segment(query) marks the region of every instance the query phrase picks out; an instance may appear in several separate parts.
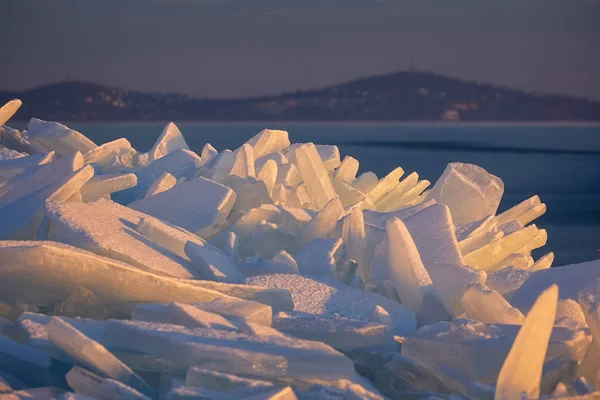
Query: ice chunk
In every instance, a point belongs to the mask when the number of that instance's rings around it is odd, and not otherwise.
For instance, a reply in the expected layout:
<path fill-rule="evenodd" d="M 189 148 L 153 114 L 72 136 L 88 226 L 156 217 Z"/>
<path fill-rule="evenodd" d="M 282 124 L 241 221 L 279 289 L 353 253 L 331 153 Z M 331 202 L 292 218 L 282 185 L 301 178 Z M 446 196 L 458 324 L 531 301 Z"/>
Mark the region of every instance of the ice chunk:
<path fill-rule="evenodd" d="M 49 339 L 57 346 L 72 357 L 76 362 L 93 371 L 107 377 L 112 378 L 152 397 L 153 393 L 152 389 L 128 367 L 119 360 L 103 346 L 97 342 L 87 337 L 72 326 L 60 318 L 54 316 L 47 325 L 48 335 Z"/>
<path fill-rule="evenodd" d="M 148 153 L 140 154 L 139 159 L 142 164 L 149 164 L 177 150 L 190 150 L 183 136 L 177 126 L 173 122 L 169 122 L 165 127 L 153 147 Z"/>
<path fill-rule="evenodd" d="M 202 275 L 216 281 L 231 283 L 240 283 L 244 281 L 244 276 L 239 270 L 232 258 L 215 249 L 200 245 L 189 240 L 185 245 L 184 251 L 195 267 L 200 271 Z"/>
<path fill-rule="evenodd" d="M 129 174 L 103 175 L 98 175 L 91 178 L 81 189 L 81 195 L 84 202 L 91 202 L 103 198 L 110 199 L 110 194 L 122 190 L 133 187 L 137 184 L 137 175 L 130 173 Z"/>
<path fill-rule="evenodd" d="M 294 164 L 285 164 L 280 166 L 278 170 L 278 174 L 276 184 L 279 184 L 292 187 L 296 187 L 302 180 L 300 174 L 296 165 Z"/>
<path fill-rule="evenodd" d="M 482 283 L 469 285 L 462 298 L 462 303 L 469 318 L 475 319 L 485 323 L 496 323 L 522 325 L 525 319 L 522 313 L 517 309 L 512 307 L 500 293 L 490 289 Z"/>
<path fill-rule="evenodd" d="M 295 151 L 298 169 L 315 205 L 318 209 L 322 208 L 336 196 L 335 191 L 323 162 L 314 144 L 310 143 L 299 146 Z"/>
<path fill-rule="evenodd" d="M 3 262 L 0 272 L 0 298 L 19 299 L 41 305 L 50 305 L 64 299 L 71 294 L 77 285 L 82 285 L 91 290 L 102 304 L 114 302 L 165 302 L 178 301 L 182 302 L 205 301 L 229 297 L 219 292 L 204 288 L 202 281 L 185 281 L 149 273 L 112 259 L 99 256 L 64 244 L 53 242 L 26 242 L 0 241 L 0 258 Z"/>
<path fill-rule="evenodd" d="M 259 158 L 269 154 L 282 151 L 287 148 L 290 144 L 288 132 L 279 130 L 264 129 L 246 142 L 249 145 L 253 148 L 255 158 Z"/>
<path fill-rule="evenodd" d="M 54 240 L 79 247 L 93 252 L 103 256 L 107 256 L 146 270 L 182 278 L 199 277 L 203 276 L 186 260 L 170 252 L 136 232 L 135 228 L 141 218 L 152 218 L 144 214 L 110 201 L 102 199 L 95 202 L 85 204 L 72 202 L 56 203 L 48 203 L 47 208 L 47 217 L 50 223 L 50 238 Z"/>
<path fill-rule="evenodd" d="M 48 153 L 42 153 L 5 160 L 0 160 L 0 183 L 5 183 L 15 176 L 30 168 L 49 163 L 55 160 L 55 152 L 50 152 Z"/>
<path fill-rule="evenodd" d="M 290 254 L 283 250 L 281 250 L 273 255 L 273 257 L 269 260 L 264 261 L 257 265 L 252 265 L 252 267 L 244 269 L 244 273 L 248 276 L 283 273 L 284 274 L 299 274 L 299 270 L 297 262 Z"/>
<path fill-rule="evenodd" d="M 43 400 L 54 400 L 62 397 L 66 392 L 58 387 L 48 387 L 39 387 L 16 391 L 13 392 L 9 395 L 4 396 L 0 396 L 4 400 L 24 400 L 28 399 Z M 87 398 L 83 400 L 90 400 Z"/>
<path fill-rule="evenodd" d="M 445 204 L 434 204 L 403 220 L 417 247 L 423 263 L 428 269 L 438 264 L 448 264 L 463 265 L 463 260 L 458 245 L 455 234 L 455 229 L 449 209 Z"/>
<path fill-rule="evenodd" d="M 261 157 L 255 160 L 255 167 L 256 171 L 260 171 L 266 164 L 267 162 L 271 161 L 275 162 L 278 167 L 288 163 L 288 159 L 283 154 L 279 152 L 275 152 Z"/>
<path fill-rule="evenodd" d="M 22 101 L 18 99 L 14 99 L 4 104 L 0 109 L 0 126 L 4 125 L 17 111 L 22 105 Z"/>
<path fill-rule="evenodd" d="M 174 176 L 167 172 L 163 172 L 154 182 L 150 187 L 144 196 L 146 198 L 166 191 L 171 189 L 177 184 L 177 180 Z"/>
<path fill-rule="evenodd" d="M 338 197 L 335 197 L 325 205 L 321 211 L 308 223 L 304 226 L 297 238 L 298 246 L 305 246 L 313 240 L 319 238 L 327 238 L 332 234 L 343 211 L 342 205 Z"/>
<path fill-rule="evenodd" d="M 102 377 L 78 366 L 75 366 L 67 373 L 66 378 L 69 386 L 78 393 L 82 394 L 91 398 L 98 399 L 131 400 L 135 400 L 150 399 L 138 391 L 116 380 Z"/>
<path fill-rule="evenodd" d="M 320 316 L 295 312 L 290 313 L 280 313 L 277 317 L 273 319 L 273 327 L 282 332 L 304 339 L 317 341 L 325 343 L 339 350 L 350 350 L 361 347 L 386 344 L 391 341 L 391 317 L 390 320 L 390 326 L 379 323 L 362 321 L 336 316 Z"/>
<path fill-rule="evenodd" d="M 256 393 L 267 391 L 273 388 L 274 384 L 268 381 L 238 377 L 239 376 L 204 369 L 199 366 L 193 366 L 188 371 L 185 378 L 185 385 L 193 387 L 198 387 L 219 392 L 226 393 L 231 395 L 246 396 Z"/>
<path fill-rule="evenodd" d="M 432 184 L 427 180 L 423 180 L 418 182 L 415 186 L 409 189 L 401 198 L 400 203 L 405 206 L 415 205 L 419 204 L 424 201 L 427 196 L 423 192 Z"/>
<path fill-rule="evenodd" d="M 513 267 L 521 269 L 527 269 L 534 264 L 534 260 L 530 255 L 519 253 L 515 253 L 510 255 L 503 260 L 488 269 L 488 273 L 492 273 L 509 267 Z"/>
<path fill-rule="evenodd" d="M 123 321 L 109 320 L 106 326 L 105 338 L 107 345 L 116 346 L 159 356 L 186 366 L 191 366 L 200 362 L 207 369 L 232 374 L 248 374 L 259 377 L 320 377 L 333 379 L 346 377 L 352 374 L 354 370 L 351 361 L 324 344 L 292 338 L 284 335 L 247 335 L 239 333 L 205 329 L 201 328 L 189 329 L 180 326 L 132 321 Z M 321 360 L 318 364 L 313 363 L 315 359 Z"/>
<path fill-rule="evenodd" d="M 258 254 L 262 260 L 272 258 L 274 254 L 282 250 L 289 251 L 295 253 L 297 252 L 297 246 L 292 235 L 283 231 L 275 224 L 263 221 L 256 229 L 253 235 L 242 243 L 239 248 L 239 257 L 246 258 Z"/>
<path fill-rule="evenodd" d="M 552 268 L 540 270 L 533 272 L 525 282 L 514 294 L 511 299 L 511 304 L 525 312 L 530 308 L 539 294 L 546 288 L 554 284 L 558 285 L 561 299 L 569 299 L 578 300 L 578 294 L 581 289 L 600 278 L 600 260 L 564 266 L 557 268 Z"/>
<path fill-rule="evenodd" d="M 230 189 L 218 183 L 200 177 L 179 185 L 165 192 L 131 203 L 129 207 L 186 229 L 201 236 L 212 233 L 224 223 L 236 200 L 236 194 Z M 195 200 L 184 202 L 179 201 L 185 198 Z M 179 206 L 173 207 L 173 203 Z"/>
<path fill-rule="evenodd" d="M 468 285 L 472 283 L 481 283 L 486 282 L 487 274 L 483 271 L 468 267 L 455 264 L 436 264 L 428 267 L 428 272 L 431 279 L 436 290 L 446 309 L 454 315 L 459 315 L 463 310 L 461 299 Z"/>
<path fill-rule="evenodd" d="M 171 303 L 169 306 L 169 312 L 172 323 L 185 326 L 191 328 L 204 328 L 224 330 L 234 331 L 238 330 L 237 326 L 233 324 L 221 315 L 206 311 L 196 307 L 194 305 L 182 303 Z"/>
<path fill-rule="evenodd" d="M 238 149 L 234 152 L 235 156 L 235 160 L 231 170 L 229 174 L 238 176 L 242 178 L 256 177 L 255 168 L 255 158 L 252 146 L 248 144 L 244 144 Z"/>
<path fill-rule="evenodd" d="M 264 182 L 268 192 L 271 194 L 275 185 L 278 173 L 278 167 L 276 162 L 272 160 L 268 160 L 260 170 L 256 178 Z"/>
<path fill-rule="evenodd" d="M 364 282 L 368 282 L 370 279 L 370 273 L 368 251 L 368 244 L 365 229 L 363 212 L 357 209 L 353 209 L 348 219 L 344 221 L 342 237 L 345 244 L 346 244 L 347 258 L 355 260 L 358 264 L 357 274 Z"/>
<path fill-rule="evenodd" d="M 344 182 L 348 184 L 352 184 L 356 177 L 359 167 L 359 162 L 354 158 L 350 156 L 345 156 L 340 165 L 333 174 L 333 179 Z"/>
<path fill-rule="evenodd" d="M 340 259 L 344 251 L 344 243 L 342 239 L 321 239 L 319 238 L 312 241 L 303 248 L 296 258 L 297 263 L 300 274 L 305 275 L 313 274 L 318 275 L 323 274 L 328 275 L 334 275 L 336 264 Z"/>
<path fill-rule="evenodd" d="M 30 142 L 26 131 L 20 132 L 19 130 L 11 128 L 7 126 L 0 126 L 0 134 L 3 138 L 3 144 L 7 147 L 16 151 L 29 154 L 42 153 L 49 151 L 39 144 Z"/>
<path fill-rule="evenodd" d="M 82 134 L 63 125 L 57 122 L 51 122 L 43 121 L 38 119 L 32 118 L 28 125 L 28 135 L 31 141 L 37 142 L 50 151 L 55 151 L 58 156 L 65 156 L 77 151 L 85 153 L 97 147 L 96 144 Z"/>
<path fill-rule="evenodd" d="M 489 173 L 482 168 L 472 164 L 456 163 L 449 163 L 445 170 L 430 192 L 428 198 L 447 205 L 450 209 L 455 224 L 462 224 L 472 222 L 496 213 L 499 204 L 504 190 L 504 185 L 501 179 Z"/>
<path fill-rule="evenodd" d="M 113 198 L 120 203 L 127 204 L 139 199 L 145 194 L 159 176 L 165 172 L 175 174 L 190 165 L 196 168 L 200 165 L 201 161 L 200 157 L 192 151 L 180 149 L 172 152 L 165 156 L 151 163 L 147 166 L 136 172 L 138 183 L 135 187 L 116 193 Z"/>
<path fill-rule="evenodd" d="M 538 398 L 540 393 L 540 383 L 544 361 L 549 342 L 556 313 L 557 302 L 559 297 L 559 286 L 553 285 L 540 294 L 528 315 L 516 338 L 499 374 L 494 400 L 520 398 L 524 392 L 527 398 Z"/>
<path fill-rule="evenodd" d="M 222 180 L 223 185 L 227 186 L 233 190 L 237 196 L 233 206 L 234 211 L 238 213 L 242 212 L 246 212 L 253 208 L 259 207 L 264 204 L 272 204 L 272 198 L 264 182 L 251 177 L 245 178 L 241 178 L 235 175 L 230 175 Z M 276 198 L 275 192 L 271 195 Z"/>
<path fill-rule="evenodd" d="M 367 193 L 378 184 L 379 181 L 377 177 L 374 173 L 369 171 L 362 174 L 352 183 L 352 186 L 363 193 Z"/>
<path fill-rule="evenodd" d="M 387 222 L 386 232 L 388 243 L 388 256 L 392 278 L 396 285 L 397 290 L 403 304 L 414 312 L 418 312 L 425 294 L 434 291 L 432 281 L 423 264 L 416 246 L 406 226 L 401 220 L 397 218 Z"/>
<path fill-rule="evenodd" d="M 374 293 L 366 292 L 343 284 L 333 277 L 326 277 L 322 276 L 310 278 L 297 275 L 281 274 L 247 277 L 246 282 L 251 285 L 289 290 L 295 305 L 294 310 L 311 314 L 324 315 L 337 315 L 348 318 L 363 321 L 370 321 L 371 315 L 376 305 L 383 307 L 391 316 L 394 329 L 392 334 L 404 336 L 413 333 L 416 328 L 415 316 L 404 306 L 394 301 Z"/>
<path fill-rule="evenodd" d="M 133 148 L 128 140 L 124 138 L 122 138 L 109 142 L 103 144 L 86 152 L 84 156 L 86 164 L 94 164 L 97 168 L 106 173 L 118 173 L 127 171 L 135 167 L 134 162 L 134 156 L 137 152 Z"/>
<path fill-rule="evenodd" d="M 494 271 L 494 266 L 521 248 L 535 237 L 538 233 L 538 229 L 534 224 L 523 229 L 504 237 L 496 242 L 493 242 L 474 251 L 464 256 L 464 262 L 468 265 L 487 271 Z"/>

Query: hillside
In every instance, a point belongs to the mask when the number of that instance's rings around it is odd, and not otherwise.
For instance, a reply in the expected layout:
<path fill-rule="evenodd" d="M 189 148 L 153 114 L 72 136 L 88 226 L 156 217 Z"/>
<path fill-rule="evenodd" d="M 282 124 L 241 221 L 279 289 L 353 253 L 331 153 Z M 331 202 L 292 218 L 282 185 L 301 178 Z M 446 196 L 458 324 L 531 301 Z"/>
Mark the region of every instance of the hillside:
<path fill-rule="evenodd" d="M 600 121 L 600 102 L 557 95 L 538 95 L 496 86 L 463 81 L 426 72 L 400 72 L 391 74 L 360 79 L 326 88 L 278 95 L 243 99 L 200 99 L 178 94 L 146 93 L 81 82 L 61 82 L 22 92 L 0 92 L 0 103 L 16 97 L 22 99 L 24 104 L 15 118 L 25 120 L 34 116 L 43 119 L 69 121 L 138 121 L 157 120 L 236 121 L 266 120 L 325 121 L 429 121 L 452 120 L 477 121 Z"/>

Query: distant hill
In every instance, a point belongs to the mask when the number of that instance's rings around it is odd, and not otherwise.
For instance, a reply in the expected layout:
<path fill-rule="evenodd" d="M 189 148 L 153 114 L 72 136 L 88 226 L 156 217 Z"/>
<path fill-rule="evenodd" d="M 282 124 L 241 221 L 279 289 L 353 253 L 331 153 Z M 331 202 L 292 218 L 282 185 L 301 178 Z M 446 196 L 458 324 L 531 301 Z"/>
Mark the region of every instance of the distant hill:
<path fill-rule="evenodd" d="M 306 121 L 429 121 L 452 120 L 475 121 L 600 121 L 600 102 L 558 95 L 539 95 L 497 86 L 463 81 L 427 72 L 399 72 L 390 74 L 360 79 L 324 88 L 277 95 L 240 99 L 200 99 L 178 94 L 146 93 L 81 82 L 61 82 L 21 92 L 0 92 L 0 103 L 18 97 L 25 103 L 14 118 L 22 120 L 37 117 L 43 119 L 65 121 L 137 121 L 160 120 L 230 121 L 275 120 Z"/>

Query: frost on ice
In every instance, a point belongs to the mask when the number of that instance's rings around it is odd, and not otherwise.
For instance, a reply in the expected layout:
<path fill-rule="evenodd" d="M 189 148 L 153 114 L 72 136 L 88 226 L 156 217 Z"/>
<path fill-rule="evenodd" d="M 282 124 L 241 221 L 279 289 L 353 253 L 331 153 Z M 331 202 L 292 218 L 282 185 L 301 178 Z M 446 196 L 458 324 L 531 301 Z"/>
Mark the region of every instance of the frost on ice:
<path fill-rule="evenodd" d="M 26 132 L 2 126 L 0 134 L 0 397 L 79 399 L 447 399 L 598 398 L 600 378 L 600 263 L 596 261 L 553 268 L 554 253 L 533 259 L 532 251 L 544 246 L 552 233 L 532 223 L 547 210 L 537 195 L 497 214 L 505 187 L 501 179 L 475 165 L 451 163 L 429 191 L 430 181 L 398 166 L 381 177 L 360 169 L 360 161 L 330 145 L 291 142 L 287 131 L 264 129 L 237 148 L 219 151 L 209 144 L 191 150 L 175 123 L 168 123 L 150 150 L 141 154 L 124 138 L 97 145 L 83 134 L 59 123 L 31 119 Z M 17 99 L 0 108 L 0 125 L 7 123 L 21 104 Z"/>

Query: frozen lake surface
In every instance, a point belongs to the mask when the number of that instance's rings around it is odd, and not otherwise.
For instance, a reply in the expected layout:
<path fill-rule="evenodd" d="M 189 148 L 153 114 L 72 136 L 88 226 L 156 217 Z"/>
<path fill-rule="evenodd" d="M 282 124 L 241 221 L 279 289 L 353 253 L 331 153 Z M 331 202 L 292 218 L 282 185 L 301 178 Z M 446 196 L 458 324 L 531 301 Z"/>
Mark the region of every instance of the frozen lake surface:
<path fill-rule="evenodd" d="M 248 138 L 264 128 L 288 130 L 291 142 L 309 142 L 338 145 L 343 156 L 351 155 L 360 161 L 360 172 L 372 170 L 380 177 L 399 165 L 403 167 L 406 174 L 416 170 L 422 178 L 435 182 L 449 162 L 459 161 L 477 164 L 501 178 L 506 185 L 500 212 L 537 193 L 548 208 L 547 214 L 536 221 L 538 227 L 547 229 L 549 234 L 548 245 L 533 254 L 536 259 L 545 252 L 554 251 L 557 266 L 597 259 L 596 249 L 600 249 L 600 125 L 432 124 L 331 124 L 278 122 L 270 123 L 180 123 L 175 120 L 191 149 L 199 153 L 207 141 L 220 151 L 226 148 L 236 149 Z M 125 136 L 137 150 L 146 152 L 152 145 L 166 124 L 158 122 L 145 123 L 66 123 L 72 128 L 80 131 L 98 144 Z"/>

